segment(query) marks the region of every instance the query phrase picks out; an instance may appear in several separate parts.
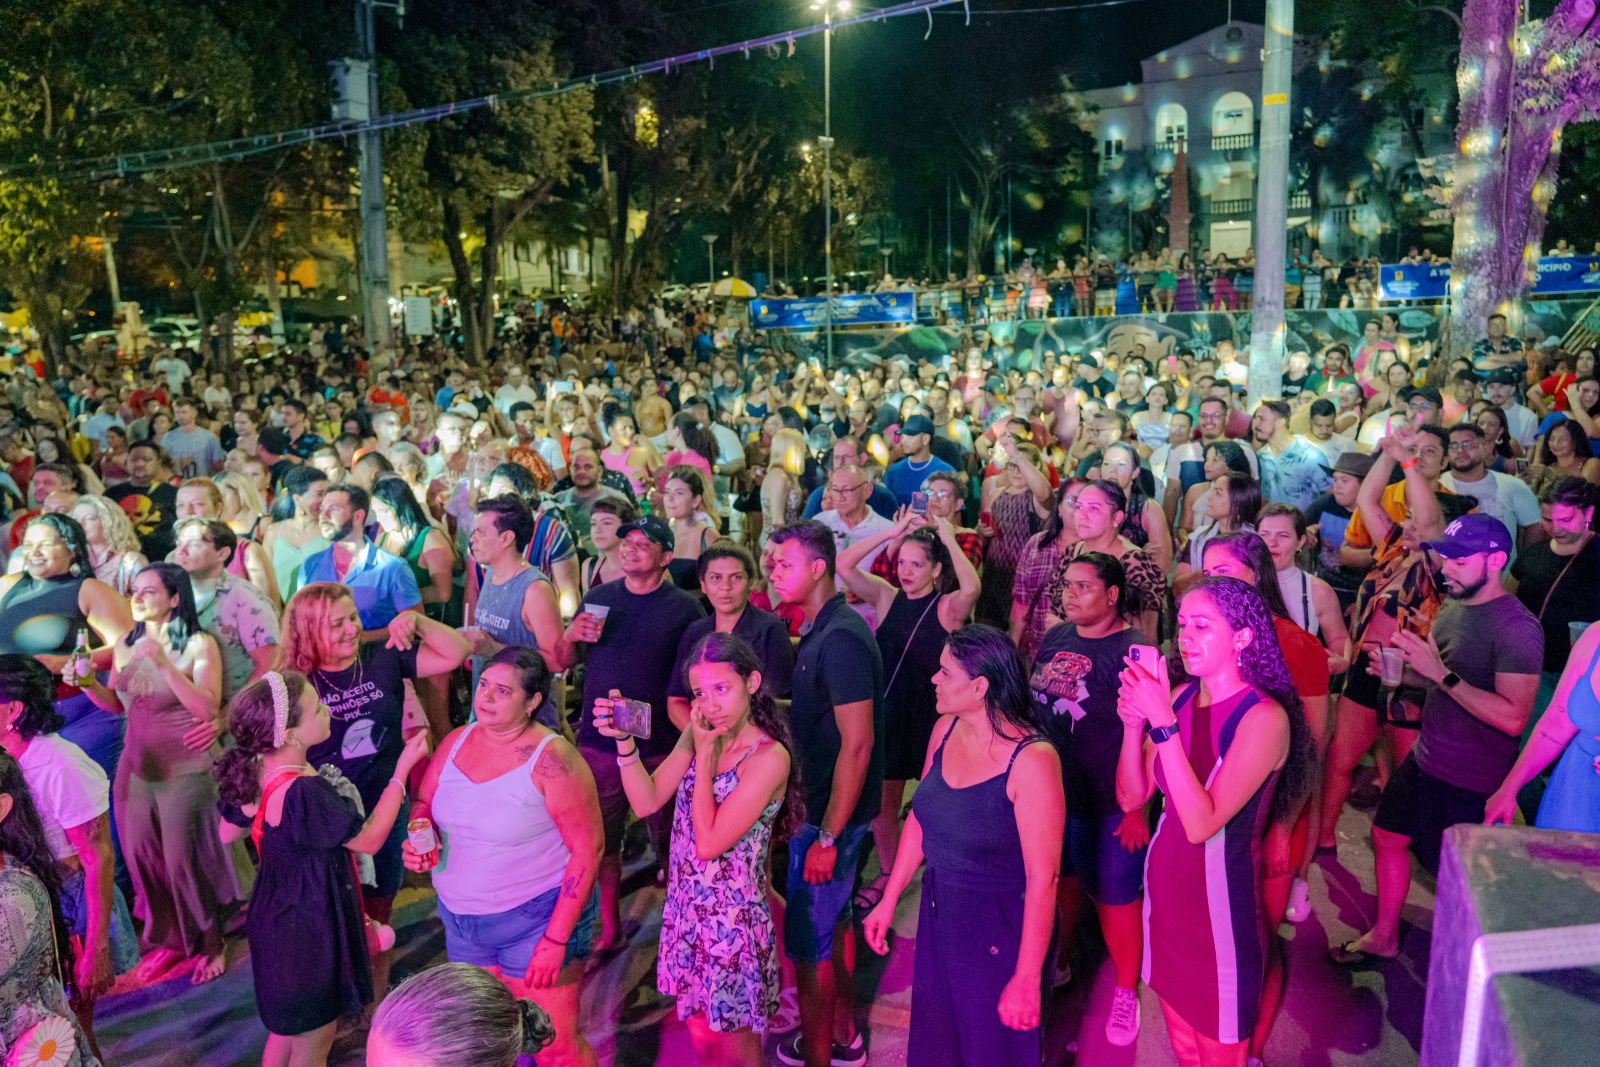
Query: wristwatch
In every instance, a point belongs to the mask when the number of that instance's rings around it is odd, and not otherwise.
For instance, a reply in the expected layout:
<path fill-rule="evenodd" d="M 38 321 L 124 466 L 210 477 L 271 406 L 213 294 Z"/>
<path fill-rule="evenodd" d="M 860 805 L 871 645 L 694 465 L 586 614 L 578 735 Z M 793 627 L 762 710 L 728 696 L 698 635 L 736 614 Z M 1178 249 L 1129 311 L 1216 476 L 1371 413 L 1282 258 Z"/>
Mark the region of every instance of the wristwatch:
<path fill-rule="evenodd" d="M 1179 724 L 1175 721 L 1169 725 L 1150 728 L 1149 735 L 1153 743 L 1160 744 L 1179 735 Z"/>
<path fill-rule="evenodd" d="M 1440 679 L 1440 684 L 1444 689 L 1448 690 L 1461 683 L 1462 679 L 1458 674 L 1453 671 L 1449 671 Z"/>
<path fill-rule="evenodd" d="M 819 828 L 819 832 L 817 838 L 817 843 L 826 849 L 833 849 L 836 844 L 836 839 L 835 835 Z"/>

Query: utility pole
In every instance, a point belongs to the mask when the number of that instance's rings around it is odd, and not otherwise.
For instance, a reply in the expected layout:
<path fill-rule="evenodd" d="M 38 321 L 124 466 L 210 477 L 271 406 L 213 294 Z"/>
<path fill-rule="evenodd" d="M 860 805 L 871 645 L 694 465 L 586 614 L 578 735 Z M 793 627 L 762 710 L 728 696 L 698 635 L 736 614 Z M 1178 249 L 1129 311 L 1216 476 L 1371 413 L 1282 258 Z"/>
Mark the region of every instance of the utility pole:
<path fill-rule="evenodd" d="M 1267 0 L 1263 57 L 1261 129 L 1254 240 L 1256 251 L 1251 341 L 1248 363 L 1248 395 L 1253 403 L 1281 397 L 1283 357 L 1285 349 L 1284 282 L 1285 277 L 1290 106 L 1293 54 L 1294 0 Z"/>
<path fill-rule="evenodd" d="M 711 295 L 711 290 L 715 285 L 714 256 L 714 245 L 718 238 L 715 233 L 702 236 L 707 248 L 708 258 L 708 300 Z"/>
<path fill-rule="evenodd" d="M 368 344 L 374 349 L 392 347 L 394 340 L 389 305 L 389 270 L 383 172 L 380 133 L 370 128 L 359 133 L 359 216 L 360 220 L 362 300 Z M 378 0 L 355 0 L 355 18 L 358 46 L 366 80 L 366 113 L 360 117 L 369 122 L 380 116 L 375 26 L 375 9 L 381 6 L 395 9 L 403 23 L 405 0 L 389 3 Z M 350 74 L 358 78 L 363 72 L 352 67 Z"/>
<path fill-rule="evenodd" d="M 121 299 L 119 277 L 116 266 L 113 241 L 105 226 L 103 217 L 99 229 L 103 246 L 104 260 L 112 306 L 112 317 L 119 313 L 121 308 Z"/>

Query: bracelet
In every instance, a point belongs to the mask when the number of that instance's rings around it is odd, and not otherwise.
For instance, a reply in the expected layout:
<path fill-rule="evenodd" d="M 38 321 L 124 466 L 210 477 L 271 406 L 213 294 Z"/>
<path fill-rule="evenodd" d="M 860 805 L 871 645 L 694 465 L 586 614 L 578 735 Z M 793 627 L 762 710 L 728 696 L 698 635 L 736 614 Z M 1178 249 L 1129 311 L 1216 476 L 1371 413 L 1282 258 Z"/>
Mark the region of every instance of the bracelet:
<path fill-rule="evenodd" d="M 1404 460 L 1399 464 L 1403 471 L 1417 465 L 1418 461 L 1417 457 L 1411 457 L 1411 458 Z"/>
<path fill-rule="evenodd" d="M 407 793 L 407 789 L 405 783 L 400 779 L 396 777 L 391 777 L 388 782 L 389 785 L 395 785 L 399 786 L 403 796 Z"/>
<path fill-rule="evenodd" d="M 553 938 L 548 933 L 544 934 L 542 939 L 549 942 L 554 945 L 561 947 L 566 947 L 569 942 Z"/>
<path fill-rule="evenodd" d="M 640 758 L 636 753 L 628 757 L 618 757 L 617 762 L 617 767 L 624 767 L 635 764 L 640 762 Z"/>
<path fill-rule="evenodd" d="M 618 758 L 624 758 L 638 755 L 638 746 L 636 741 L 628 752 L 618 752 Z"/>

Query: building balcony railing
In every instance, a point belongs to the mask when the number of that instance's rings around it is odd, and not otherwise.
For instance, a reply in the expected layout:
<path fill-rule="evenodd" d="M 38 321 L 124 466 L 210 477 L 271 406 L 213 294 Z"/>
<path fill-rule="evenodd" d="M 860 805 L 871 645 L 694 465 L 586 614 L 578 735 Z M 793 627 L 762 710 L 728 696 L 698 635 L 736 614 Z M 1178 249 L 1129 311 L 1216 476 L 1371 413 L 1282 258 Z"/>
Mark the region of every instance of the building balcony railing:
<path fill-rule="evenodd" d="M 1254 144 L 1254 132 L 1220 135 L 1212 135 L 1211 146 L 1213 151 L 1232 151 L 1250 149 Z"/>
<path fill-rule="evenodd" d="M 1309 210 L 1311 207 L 1311 200 L 1309 192 L 1301 191 L 1290 194 L 1288 205 L 1291 210 Z"/>
<path fill-rule="evenodd" d="M 1249 198 L 1219 200 L 1213 199 L 1209 201 L 1207 213 L 1213 218 L 1221 216 L 1248 216 L 1254 213 L 1254 201 Z"/>

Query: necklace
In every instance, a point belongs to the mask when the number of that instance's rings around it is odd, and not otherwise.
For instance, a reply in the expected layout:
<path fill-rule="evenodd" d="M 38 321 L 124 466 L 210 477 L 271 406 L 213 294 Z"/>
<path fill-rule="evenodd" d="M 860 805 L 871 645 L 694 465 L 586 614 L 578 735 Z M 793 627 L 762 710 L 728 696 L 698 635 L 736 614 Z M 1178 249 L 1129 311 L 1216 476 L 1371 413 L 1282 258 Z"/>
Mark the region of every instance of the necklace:
<path fill-rule="evenodd" d="M 908 456 L 906 461 L 909 468 L 913 471 L 920 471 L 926 468 L 932 461 L 934 457 L 930 455 L 929 459 L 924 461 L 920 465 Z"/>

